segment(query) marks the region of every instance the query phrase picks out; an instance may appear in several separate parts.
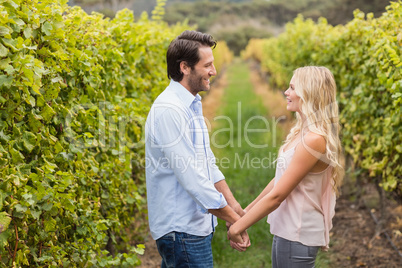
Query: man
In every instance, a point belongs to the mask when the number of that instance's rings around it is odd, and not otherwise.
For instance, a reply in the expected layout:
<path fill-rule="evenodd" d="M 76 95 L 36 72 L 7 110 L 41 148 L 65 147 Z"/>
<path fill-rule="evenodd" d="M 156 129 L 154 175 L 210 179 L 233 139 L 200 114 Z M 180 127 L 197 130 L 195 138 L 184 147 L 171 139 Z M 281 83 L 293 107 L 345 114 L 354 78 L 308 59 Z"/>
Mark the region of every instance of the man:
<path fill-rule="evenodd" d="M 211 241 L 218 217 L 226 221 L 230 225 L 240 218 L 245 213 L 235 199 L 225 181 L 224 176 L 215 164 L 215 158 L 210 148 L 208 132 L 202 113 L 200 91 L 208 91 L 210 87 L 210 78 L 216 75 L 212 50 L 217 44 L 210 35 L 194 31 L 185 31 L 170 43 L 167 53 L 167 71 L 170 84 L 157 98 L 152 106 L 146 122 L 145 132 L 146 138 L 146 177 L 149 223 L 152 236 L 156 241 L 159 253 L 162 257 L 162 267 L 213 267 Z M 244 231 L 242 244 L 230 244 L 239 251 L 244 251 L 250 244 L 248 236 Z"/>

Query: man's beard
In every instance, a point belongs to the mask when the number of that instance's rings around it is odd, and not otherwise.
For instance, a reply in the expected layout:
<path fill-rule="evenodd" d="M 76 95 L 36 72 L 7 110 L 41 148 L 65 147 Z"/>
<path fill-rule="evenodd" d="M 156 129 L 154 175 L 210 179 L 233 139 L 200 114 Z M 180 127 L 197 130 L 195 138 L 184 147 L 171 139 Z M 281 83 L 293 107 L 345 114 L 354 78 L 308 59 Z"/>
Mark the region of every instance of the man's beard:
<path fill-rule="evenodd" d="M 195 70 L 193 74 L 193 70 L 189 78 L 188 83 L 191 91 L 197 93 L 201 91 L 206 91 L 209 89 L 204 83 L 204 78 L 196 73 Z"/>

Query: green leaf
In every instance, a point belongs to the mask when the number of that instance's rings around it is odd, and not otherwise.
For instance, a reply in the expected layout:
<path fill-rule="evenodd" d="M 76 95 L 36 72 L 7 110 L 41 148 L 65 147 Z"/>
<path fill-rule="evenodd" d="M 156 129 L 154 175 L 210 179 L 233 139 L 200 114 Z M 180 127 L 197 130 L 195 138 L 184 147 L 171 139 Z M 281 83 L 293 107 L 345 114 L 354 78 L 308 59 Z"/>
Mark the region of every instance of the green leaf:
<path fill-rule="evenodd" d="M 64 209 L 71 211 L 69 212 L 74 212 L 76 208 L 75 209 L 75 205 L 74 205 L 72 200 L 67 198 L 65 198 L 61 200 L 61 203 Z"/>
<path fill-rule="evenodd" d="M 9 66 L 10 61 L 11 62 L 10 58 L 7 58 L 0 61 L 0 69 L 4 69 L 3 70 L 8 66 Z"/>
<path fill-rule="evenodd" d="M 36 106 L 41 107 L 43 107 L 45 104 L 46 103 L 42 95 L 38 95 L 36 99 Z"/>
<path fill-rule="evenodd" d="M 19 5 L 14 2 L 15 1 L 9 0 L 7 2 L 7 3 L 12 6 L 12 7 L 16 9 L 19 8 Z"/>
<path fill-rule="evenodd" d="M 4 86 L 5 87 L 9 88 L 11 85 L 13 81 L 13 76 L 4 75 L 0 75 L 0 87 Z"/>
<path fill-rule="evenodd" d="M 13 66 L 11 65 L 7 65 L 5 69 L 4 69 L 6 73 L 10 75 L 11 77 L 15 72 L 15 70 Z"/>
<path fill-rule="evenodd" d="M 32 29 L 28 27 L 24 29 L 23 34 L 24 32 L 24 37 L 27 39 L 31 38 L 32 34 Z"/>
<path fill-rule="evenodd" d="M 50 121 L 52 118 L 56 113 L 51 106 L 48 106 L 50 105 L 46 103 L 46 104 L 42 110 L 40 114 L 45 121 Z"/>
<path fill-rule="evenodd" d="M 27 211 L 27 207 L 23 206 L 19 204 L 18 203 L 15 207 L 15 210 L 18 212 L 26 212 Z"/>
<path fill-rule="evenodd" d="M 23 179 L 25 180 L 29 179 L 26 176 L 29 176 L 31 174 L 32 170 L 32 162 L 31 164 L 27 164 L 23 163 L 25 164 L 19 165 L 17 169 L 20 171 L 21 175 L 26 175 Z"/>
<path fill-rule="evenodd" d="M 31 50 L 36 50 L 37 49 L 37 45 L 29 46 L 25 46 L 27 45 L 23 44 L 23 47 L 28 49 Z"/>
<path fill-rule="evenodd" d="M 3 247 L 7 245 L 8 244 L 8 240 L 11 235 L 11 232 L 8 230 L 5 231 L 1 233 L 0 234 L 0 246 L 4 246 Z"/>
<path fill-rule="evenodd" d="M 30 95 L 29 97 L 25 99 L 27 103 L 31 105 L 33 107 L 35 107 L 36 103 L 36 101 L 34 97 Z"/>
<path fill-rule="evenodd" d="M 396 93 L 391 96 L 393 99 L 397 99 L 402 97 L 402 93 L 400 92 L 398 92 Z"/>
<path fill-rule="evenodd" d="M 39 211 L 31 209 L 30 211 L 32 216 L 36 219 L 38 220 L 40 216 L 42 213 L 43 212 Z"/>
<path fill-rule="evenodd" d="M 53 204 L 49 202 L 47 202 L 45 203 L 40 207 L 45 211 L 50 211 L 53 206 Z"/>
<path fill-rule="evenodd" d="M 44 119 L 39 115 L 35 114 L 33 110 L 32 109 L 28 117 L 28 124 L 29 126 L 34 132 L 38 132 L 41 127 L 43 126 L 40 120 Z"/>
<path fill-rule="evenodd" d="M 129 204 L 131 205 L 135 203 L 134 202 L 136 201 L 136 199 L 130 196 L 126 196 L 125 201 Z"/>
<path fill-rule="evenodd" d="M 3 130 L 1 130 L 0 133 L 0 140 L 2 140 L 6 142 L 10 141 L 11 137 L 9 135 L 5 134 Z"/>
<path fill-rule="evenodd" d="M 57 83 L 56 82 L 62 81 L 62 78 L 59 76 L 57 76 L 51 79 L 52 84 L 53 83 Z"/>
<path fill-rule="evenodd" d="M 51 31 L 53 28 L 51 24 L 47 21 L 42 25 L 42 30 L 47 36 L 51 35 Z"/>
<path fill-rule="evenodd" d="M 24 24 L 26 23 L 22 20 L 17 18 L 18 19 L 14 19 L 14 21 L 17 25 L 22 26 L 26 25 Z"/>
<path fill-rule="evenodd" d="M 27 203 L 31 205 L 34 204 L 34 200 L 31 198 L 33 197 L 32 194 L 27 193 L 21 196 L 27 201 Z"/>
<path fill-rule="evenodd" d="M 0 26 L 0 36 L 4 36 L 10 34 L 10 32 L 9 28 L 8 28 L 4 26 Z"/>
<path fill-rule="evenodd" d="M 20 185 L 20 177 L 14 174 L 10 174 L 12 175 L 9 175 L 10 180 L 11 178 L 14 180 L 12 180 L 15 186 L 19 187 Z"/>
<path fill-rule="evenodd" d="M 32 151 L 36 144 L 36 135 L 31 132 L 25 131 L 22 137 L 23 144 L 26 149 L 30 152 Z"/>
<path fill-rule="evenodd" d="M 25 158 L 21 153 L 13 148 L 11 148 L 10 152 L 12 156 L 13 163 L 18 164 L 18 163 L 22 163 Z"/>
<path fill-rule="evenodd" d="M 8 49 L 5 47 L 0 43 L 0 57 L 6 57 L 8 53 Z"/>
<path fill-rule="evenodd" d="M 47 87 L 45 92 L 44 95 L 45 100 L 48 101 L 52 100 L 57 98 L 60 90 L 61 89 L 57 87 L 57 84 Z"/>
<path fill-rule="evenodd" d="M 3 199 L 4 196 L 4 192 L 3 194 L 2 190 L 0 190 L 0 209 L 1 211 L 3 207 L 4 197 Z"/>
<path fill-rule="evenodd" d="M 134 248 L 134 252 L 138 254 L 143 255 L 145 250 L 145 246 L 142 244 L 138 244 L 136 248 Z"/>
<path fill-rule="evenodd" d="M 26 85 L 28 85 L 31 86 L 34 80 L 34 72 L 29 68 L 23 67 L 22 70 L 24 72 L 26 79 L 27 77 L 30 83 Z"/>
<path fill-rule="evenodd" d="M 44 227 L 46 228 L 44 228 L 46 232 L 52 232 L 56 230 L 56 226 L 57 224 L 55 220 L 54 219 L 50 219 L 44 222 Z"/>
<path fill-rule="evenodd" d="M 53 173 L 58 167 L 57 165 L 53 163 L 48 161 L 44 158 L 43 159 L 45 163 L 44 168 L 46 168 L 49 172 Z"/>
<path fill-rule="evenodd" d="M 16 48 L 16 47 L 18 43 L 19 42 L 15 39 L 12 39 L 2 38 L 3 41 L 5 46 L 9 48 L 14 52 L 16 52 L 20 50 Z"/>

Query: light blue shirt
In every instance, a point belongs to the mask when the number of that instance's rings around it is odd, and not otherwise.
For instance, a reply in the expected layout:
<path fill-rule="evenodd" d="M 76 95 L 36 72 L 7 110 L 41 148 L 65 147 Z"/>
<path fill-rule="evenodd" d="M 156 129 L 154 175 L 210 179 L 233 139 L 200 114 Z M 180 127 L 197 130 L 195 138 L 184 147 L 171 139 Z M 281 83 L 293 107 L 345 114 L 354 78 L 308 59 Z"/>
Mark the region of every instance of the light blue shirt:
<path fill-rule="evenodd" d="M 207 236 L 212 232 L 217 224 L 216 218 L 208 213 L 208 209 L 217 209 L 225 207 L 227 203 L 223 195 L 213 185 L 225 177 L 215 164 L 215 157 L 210 148 L 208 131 L 202 113 L 201 96 L 193 95 L 179 83 L 171 80 L 170 84 L 157 98 L 151 108 L 145 125 L 146 177 L 148 211 L 149 223 L 152 236 L 155 240 L 172 231 L 181 232 L 201 236 Z"/>

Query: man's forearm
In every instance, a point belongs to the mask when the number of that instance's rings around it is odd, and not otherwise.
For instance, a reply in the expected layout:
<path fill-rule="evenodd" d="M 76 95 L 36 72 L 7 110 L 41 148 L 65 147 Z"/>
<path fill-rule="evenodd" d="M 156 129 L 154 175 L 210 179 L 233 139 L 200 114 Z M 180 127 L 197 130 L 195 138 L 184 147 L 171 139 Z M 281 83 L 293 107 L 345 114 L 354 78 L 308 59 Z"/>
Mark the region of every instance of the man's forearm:
<path fill-rule="evenodd" d="M 223 220 L 232 224 L 237 221 L 241 217 L 228 205 L 223 208 L 219 209 L 209 209 L 208 212 Z"/>
<path fill-rule="evenodd" d="M 246 213 L 244 211 L 233 195 L 225 180 L 222 180 L 214 184 L 216 189 L 221 193 L 223 194 L 228 204 L 238 215 L 242 216 Z"/>
<path fill-rule="evenodd" d="M 222 209 L 216 210 L 209 210 L 210 213 L 226 221 L 226 226 L 228 227 L 233 224 L 243 216 L 245 212 L 237 201 L 234 197 L 227 184 L 225 180 L 221 180 L 215 184 L 215 188 L 224 195 L 228 205 Z M 242 234 L 243 243 L 241 244 L 231 242 L 231 247 L 241 252 L 246 250 L 251 244 L 247 231 Z"/>

